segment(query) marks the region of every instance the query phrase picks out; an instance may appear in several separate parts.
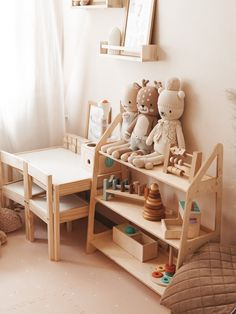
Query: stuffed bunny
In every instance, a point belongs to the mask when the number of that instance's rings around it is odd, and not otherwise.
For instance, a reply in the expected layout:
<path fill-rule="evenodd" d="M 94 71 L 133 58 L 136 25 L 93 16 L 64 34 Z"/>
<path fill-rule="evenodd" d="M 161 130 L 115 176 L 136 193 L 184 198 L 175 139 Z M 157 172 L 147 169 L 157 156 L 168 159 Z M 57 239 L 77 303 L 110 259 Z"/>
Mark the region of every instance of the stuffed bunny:
<path fill-rule="evenodd" d="M 180 148 L 185 148 L 185 143 L 180 120 L 178 119 L 182 116 L 184 109 L 184 103 L 185 93 L 180 90 L 180 80 L 177 78 L 170 78 L 166 83 L 165 88 L 159 88 L 158 109 L 161 118 L 158 123 L 153 129 L 146 140 L 146 144 L 151 145 L 154 141 L 154 152 L 150 154 L 143 156 L 138 156 L 132 160 L 133 165 L 140 168 L 144 167 L 147 169 L 152 169 L 156 165 L 163 163 L 166 144 L 170 144 L 174 146 L 178 146 Z"/>
<path fill-rule="evenodd" d="M 136 83 L 134 83 L 127 86 L 124 93 L 124 98 L 121 103 L 123 107 L 124 111 L 122 115 L 121 134 L 121 140 L 108 144 L 102 146 L 101 149 L 104 152 L 106 152 L 111 155 L 116 150 L 129 147 L 129 143 L 128 142 L 125 138 L 125 134 L 129 126 L 136 117 L 138 113 L 137 104 L 136 105 L 138 91 L 141 87 Z"/>
<path fill-rule="evenodd" d="M 144 154 L 152 150 L 152 145 L 146 145 L 146 139 L 150 132 L 157 122 L 157 109 L 156 104 L 158 97 L 158 91 L 157 86 L 159 86 L 157 82 L 155 82 L 155 86 L 147 86 L 149 81 L 143 80 L 137 95 L 137 105 L 139 113 L 137 117 L 133 121 L 128 128 L 125 134 L 126 140 L 130 140 L 130 144 L 128 148 L 126 147 L 113 152 L 113 157 L 117 158 L 121 158 L 122 160 L 127 161 L 129 156 L 135 151 L 138 154 Z"/>

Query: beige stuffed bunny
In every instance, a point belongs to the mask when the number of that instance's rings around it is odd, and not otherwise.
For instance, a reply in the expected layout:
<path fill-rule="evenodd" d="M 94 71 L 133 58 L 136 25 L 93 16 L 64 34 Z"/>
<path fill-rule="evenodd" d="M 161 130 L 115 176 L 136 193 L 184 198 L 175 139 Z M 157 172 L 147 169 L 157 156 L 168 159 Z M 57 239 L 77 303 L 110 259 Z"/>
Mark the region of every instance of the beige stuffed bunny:
<path fill-rule="evenodd" d="M 135 154 L 146 154 L 152 150 L 152 146 L 146 144 L 146 139 L 150 132 L 157 122 L 157 107 L 156 105 L 158 97 L 158 91 L 157 87 L 159 86 L 157 82 L 155 82 L 155 86 L 149 86 L 147 85 L 149 81 L 143 80 L 142 83 L 142 88 L 140 85 L 140 89 L 137 95 L 137 105 L 139 113 L 137 117 L 133 121 L 128 128 L 125 134 L 126 139 L 130 140 L 130 144 L 128 148 L 119 149 L 111 154 L 116 158 L 120 158 L 125 161 L 127 161 L 129 156 L 135 151 Z"/>
<path fill-rule="evenodd" d="M 123 107 L 124 111 L 122 115 L 121 134 L 121 140 L 108 144 L 102 146 L 101 149 L 104 152 L 106 152 L 111 155 L 114 152 L 120 149 L 127 148 L 129 147 L 129 143 L 125 138 L 125 134 L 129 126 L 132 122 L 137 116 L 138 112 L 136 101 L 137 101 L 137 96 L 138 92 L 141 87 L 136 83 L 134 83 L 127 86 L 124 93 L 124 97 L 121 103 Z"/>
<path fill-rule="evenodd" d="M 133 165 L 140 168 L 144 167 L 147 169 L 152 169 L 156 165 L 163 163 L 164 159 L 164 155 L 166 146 L 168 144 L 181 148 L 185 148 L 185 143 L 180 120 L 178 119 L 182 116 L 184 109 L 184 99 L 185 95 L 183 91 L 180 90 L 180 80 L 177 78 L 172 78 L 167 81 L 165 88 L 159 88 L 158 109 L 161 118 L 158 123 L 151 132 L 146 141 L 146 145 L 151 145 L 154 141 L 154 152 L 150 154 L 143 156 L 138 156 L 132 160 Z"/>

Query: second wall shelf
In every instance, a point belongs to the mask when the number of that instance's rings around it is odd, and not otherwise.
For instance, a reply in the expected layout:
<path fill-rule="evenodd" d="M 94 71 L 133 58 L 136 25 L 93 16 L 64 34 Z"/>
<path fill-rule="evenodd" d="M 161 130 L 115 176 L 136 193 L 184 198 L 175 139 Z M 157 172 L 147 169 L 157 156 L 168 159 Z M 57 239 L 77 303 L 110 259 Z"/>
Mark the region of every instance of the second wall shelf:
<path fill-rule="evenodd" d="M 114 46 L 108 45 L 108 41 L 103 41 L 101 42 L 100 43 L 100 56 L 102 56 L 116 59 L 132 61 L 141 62 L 151 62 L 156 61 L 158 60 L 157 53 L 158 46 L 156 45 L 142 45 L 139 52 L 134 53 L 127 48 L 123 46 Z M 109 54 L 109 50 L 114 51 L 118 51 L 121 53 L 119 54 Z"/>

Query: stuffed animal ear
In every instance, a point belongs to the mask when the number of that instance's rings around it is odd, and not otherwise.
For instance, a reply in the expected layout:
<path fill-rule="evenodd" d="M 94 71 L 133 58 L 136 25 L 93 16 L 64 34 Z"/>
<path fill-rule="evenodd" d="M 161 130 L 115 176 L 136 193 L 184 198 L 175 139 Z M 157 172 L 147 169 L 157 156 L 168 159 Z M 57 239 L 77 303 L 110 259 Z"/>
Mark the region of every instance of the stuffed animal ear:
<path fill-rule="evenodd" d="M 158 89 L 158 93 L 161 94 L 161 92 L 166 88 L 162 87 L 159 87 Z"/>
<path fill-rule="evenodd" d="M 147 80 L 143 79 L 142 82 L 142 86 L 145 87 L 146 87 L 146 86 L 149 82 L 149 80 Z"/>
<path fill-rule="evenodd" d="M 133 86 L 135 89 L 139 89 L 138 90 L 142 88 L 139 84 L 135 82 L 134 84 L 133 82 Z"/>
<path fill-rule="evenodd" d="M 162 83 L 160 82 L 154 81 L 154 85 L 157 90 L 161 87 L 162 87 Z"/>
<path fill-rule="evenodd" d="M 185 94 L 184 91 L 180 91 L 178 92 L 178 96 L 180 99 L 184 99 L 185 98 Z"/>

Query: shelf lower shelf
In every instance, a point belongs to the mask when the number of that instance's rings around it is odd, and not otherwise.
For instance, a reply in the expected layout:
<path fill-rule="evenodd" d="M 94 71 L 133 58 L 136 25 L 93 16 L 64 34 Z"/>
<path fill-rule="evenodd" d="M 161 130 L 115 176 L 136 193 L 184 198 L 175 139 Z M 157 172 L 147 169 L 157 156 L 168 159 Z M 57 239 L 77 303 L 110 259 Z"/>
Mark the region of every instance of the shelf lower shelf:
<path fill-rule="evenodd" d="M 165 263 L 168 261 L 168 257 L 160 251 L 158 253 L 158 257 L 152 260 L 142 263 L 120 247 L 112 241 L 112 230 L 110 234 L 106 234 L 106 236 L 95 239 L 92 243 L 93 246 L 120 266 L 126 270 L 130 273 L 136 278 L 160 295 L 164 295 L 163 294 L 166 288 L 155 283 L 151 279 L 151 273 L 156 265 Z"/>
<path fill-rule="evenodd" d="M 143 209 L 143 205 L 139 202 L 134 202 L 134 200 L 130 200 L 126 199 L 116 196 L 107 202 L 103 200 L 102 196 L 98 195 L 95 199 L 100 203 L 109 208 L 114 212 L 118 214 L 126 219 L 131 222 L 132 222 L 149 233 L 163 241 L 167 243 L 179 251 L 180 245 L 180 240 L 175 239 L 171 239 L 167 240 L 164 236 L 164 232 L 161 225 L 161 221 L 151 221 L 144 219 L 142 215 Z"/>

